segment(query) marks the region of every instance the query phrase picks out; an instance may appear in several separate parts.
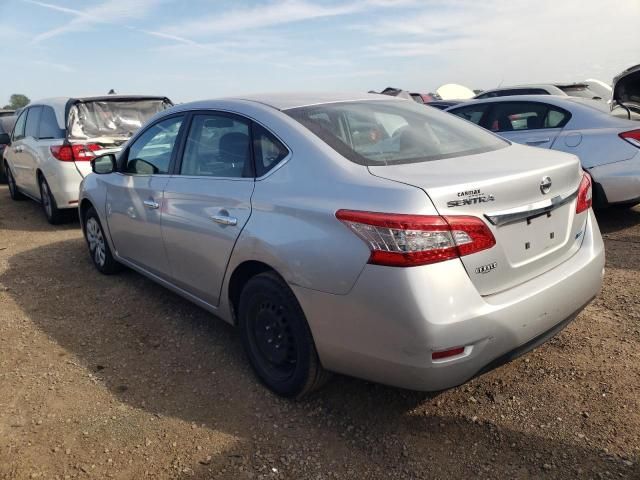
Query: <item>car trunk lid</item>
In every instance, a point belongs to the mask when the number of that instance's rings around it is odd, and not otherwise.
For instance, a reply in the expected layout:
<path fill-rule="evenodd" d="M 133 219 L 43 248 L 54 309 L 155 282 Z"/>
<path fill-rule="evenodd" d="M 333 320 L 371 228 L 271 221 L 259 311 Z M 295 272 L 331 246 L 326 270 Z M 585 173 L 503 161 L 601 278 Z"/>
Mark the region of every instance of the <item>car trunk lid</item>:
<path fill-rule="evenodd" d="M 623 106 L 636 113 L 640 113 L 640 64 L 632 67 L 622 72 L 613 79 L 613 91 L 612 96 L 613 102 L 612 106 L 619 105 Z"/>
<path fill-rule="evenodd" d="M 71 104 L 68 110 L 67 123 L 68 141 L 74 149 L 75 165 L 78 171 L 83 177 L 91 172 L 90 161 L 93 157 L 108 153 L 116 153 L 120 151 L 124 143 L 148 120 L 157 113 L 164 110 L 172 105 L 171 101 L 165 97 L 123 96 L 106 96 L 80 99 Z"/>
<path fill-rule="evenodd" d="M 499 292 L 524 282 L 558 265 L 574 254 L 580 246 L 586 222 L 587 213 L 576 214 L 576 196 L 582 176 L 579 160 L 573 156 L 546 150 L 514 145 L 508 148 L 481 154 L 436 161 L 388 166 L 370 166 L 369 170 L 373 175 L 415 186 L 425 191 L 441 216 L 469 215 L 484 219 L 496 239 L 496 246 L 460 258 L 481 296 Z"/>

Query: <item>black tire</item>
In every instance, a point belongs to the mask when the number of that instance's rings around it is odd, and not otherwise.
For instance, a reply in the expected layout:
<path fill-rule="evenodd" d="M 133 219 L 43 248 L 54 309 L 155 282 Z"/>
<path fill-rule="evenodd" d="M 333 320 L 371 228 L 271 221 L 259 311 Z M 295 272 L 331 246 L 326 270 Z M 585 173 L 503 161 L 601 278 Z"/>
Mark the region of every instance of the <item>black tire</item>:
<path fill-rule="evenodd" d="M 39 184 L 41 203 L 46 219 L 50 224 L 55 225 L 62 223 L 65 219 L 64 212 L 57 207 L 57 204 L 48 184 L 44 176 L 40 174 L 39 179 Z"/>
<path fill-rule="evenodd" d="M 5 171 L 7 182 L 9 188 L 10 198 L 15 201 L 20 201 L 25 199 L 26 197 L 19 191 L 15 181 L 15 179 L 7 163 L 5 161 Z"/>
<path fill-rule="evenodd" d="M 108 242 L 97 213 L 93 207 L 90 207 L 84 216 L 83 221 L 83 231 L 89 250 L 92 261 L 97 270 L 106 275 L 116 273 L 122 269 L 122 265 L 115 260 L 113 256 Z"/>
<path fill-rule="evenodd" d="M 322 386 L 328 380 L 329 376 L 320 363 L 311 333 L 304 314 L 294 294 L 283 280 L 274 272 L 265 272 L 251 278 L 244 287 L 240 295 L 238 316 L 240 331 L 244 348 L 250 363 L 256 374 L 263 383 L 276 394 L 291 398 L 300 398 Z"/>
<path fill-rule="evenodd" d="M 0 184 L 5 183 L 7 183 L 7 180 L 5 172 L 5 166 L 4 162 L 0 161 L 0 180 Z M 0 156 L 0 160 L 1 160 L 1 154 Z"/>

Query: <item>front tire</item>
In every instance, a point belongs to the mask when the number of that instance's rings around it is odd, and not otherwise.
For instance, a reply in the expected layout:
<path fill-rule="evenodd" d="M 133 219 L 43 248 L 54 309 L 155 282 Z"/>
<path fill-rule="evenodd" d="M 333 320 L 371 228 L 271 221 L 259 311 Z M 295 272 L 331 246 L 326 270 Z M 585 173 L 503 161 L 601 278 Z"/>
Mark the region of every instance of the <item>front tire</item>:
<path fill-rule="evenodd" d="M 14 177 L 8 164 L 5 162 L 5 174 L 7 179 L 7 183 L 9 188 L 10 198 L 15 201 L 25 200 L 23 199 L 27 198 L 19 191 Z"/>
<path fill-rule="evenodd" d="M 64 220 L 63 213 L 57 206 L 55 199 L 46 180 L 43 175 L 40 175 L 39 182 L 41 201 L 42 207 L 48 222 L 53 225 L 59 224 Z"/>
<path fill-rule="evenodd" d="M 255 276 L 249 280 L 241 292 L 238 313 L 240 331 L 244 348 L 250 363 L 260 380 L 270 389 L 277 394 L 286 397 L 300 398 L 323 385 L 328 378 L 328 374 L 321 365 L 317 354 L 312 336 L 303 311 L 293 293 L 284 281 L 274 272 L 266 272 Z"/>
<path fill-rule="evenodd" d="M 84 231 L 85 237 L 94 266 L 102 273 L 106 275 L 112 274 L 121 270 L 122 266 L 114 259 L 96 211 L 92 206 L 86 213 L 84 217 Z"/>

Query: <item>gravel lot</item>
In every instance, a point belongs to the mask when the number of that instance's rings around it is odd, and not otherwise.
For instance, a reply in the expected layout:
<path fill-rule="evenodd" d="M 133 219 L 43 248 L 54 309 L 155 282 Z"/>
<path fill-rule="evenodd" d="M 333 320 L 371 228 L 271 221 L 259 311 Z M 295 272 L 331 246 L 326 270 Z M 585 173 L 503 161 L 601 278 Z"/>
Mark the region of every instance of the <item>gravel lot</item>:
<path fill-rule="evenodd" d="M 221 478 L 238 479 L 305 478 L 318 479 L 341 478 L 409 479 L 478 477 L 487 478 L 640 478 L 640 210 L 611 209 L 598 215 L 608 250 L 606 280 L 600 296 L 558 337 L 533 352 L 459 388 L 437 394 L 409 392 L 338 376 L 323 390 L 306 401 L 295 403 L 277 398 L 257 383 L 248 366 L 233 328 L 130 270 L 112 278 L 99 275 L 90 263 L 77 221 L 56 228 L 48 225 L 35 202 L 11 202 L 5 185 L 0 185 L 0 478 Z"/>

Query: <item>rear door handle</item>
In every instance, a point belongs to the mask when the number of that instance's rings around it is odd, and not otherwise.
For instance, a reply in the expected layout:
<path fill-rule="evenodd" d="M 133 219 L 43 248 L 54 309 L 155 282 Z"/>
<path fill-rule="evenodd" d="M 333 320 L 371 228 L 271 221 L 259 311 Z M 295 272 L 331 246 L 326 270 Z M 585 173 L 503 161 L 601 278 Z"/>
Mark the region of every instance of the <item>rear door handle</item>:
<path fill-rule="evenodd" d="M 539 144 L 546 143 L 550 142 L 552 140 L 549 138 L 543 138 L 541 139 L 533 139 L 525 140 L 525 143 L 529 145 L 535 145 Z"/>
<path fill-rule="evenodd" d="M 238 221 L 237 218 L 226 215 L 215 215 L 210 218 L 214 221 L 214 222 L 223 225 L 232 226 L 236 226 Z"/>
<path fill-rule="evenodd" d="M 150 200 L 144 200 L 143 203 L 144 204 L 146 208 L 153 209 L 158 209 L 159 207 L 159 203 L 156 202 L 152 199 L 148 199 Z"/>

